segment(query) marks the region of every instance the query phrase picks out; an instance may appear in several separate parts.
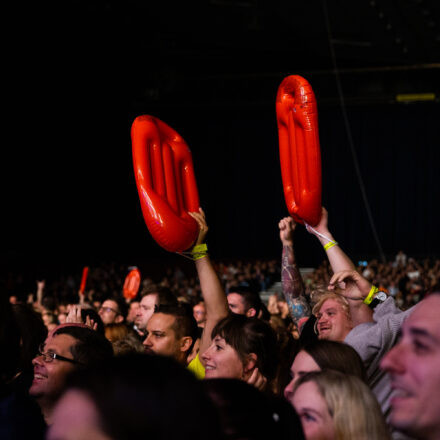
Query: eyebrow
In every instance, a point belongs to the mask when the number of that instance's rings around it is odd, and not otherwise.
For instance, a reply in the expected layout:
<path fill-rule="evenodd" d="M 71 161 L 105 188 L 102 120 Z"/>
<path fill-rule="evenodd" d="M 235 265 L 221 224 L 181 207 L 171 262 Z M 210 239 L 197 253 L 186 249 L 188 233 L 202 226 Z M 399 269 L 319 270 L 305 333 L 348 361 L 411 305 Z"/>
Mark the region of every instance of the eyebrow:
<path fill-rule="evenodd" d="M 408 330 L 409 333 L 414 336 L 418 336 L 426 338 L 430 340 L 436 344 L 440 345 L 440 340 L 432 334 L 427 331 L 426 329 L 414 327 L 410 327 Z"/>

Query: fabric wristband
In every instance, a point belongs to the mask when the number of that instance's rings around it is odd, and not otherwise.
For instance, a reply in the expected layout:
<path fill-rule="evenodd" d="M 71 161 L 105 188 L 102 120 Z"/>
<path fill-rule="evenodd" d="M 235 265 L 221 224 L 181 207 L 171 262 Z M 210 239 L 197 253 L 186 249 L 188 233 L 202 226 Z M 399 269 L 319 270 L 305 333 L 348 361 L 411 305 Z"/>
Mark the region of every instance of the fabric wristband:
<path fill-rule="evenodd" d="M 325 252 L 326 251 L 327 251 L 334 246 L 338 244 L 336 241 L 331 241 L 324 245 Z"/>
<path fill-rule="evenodd" d="M 374 295 L 380 290 L 375 286 L 373 284 L 368 295 L 364 300 L 364 303 L 367 305 L 371 304 L 371 301 L 372 303 Z"/>

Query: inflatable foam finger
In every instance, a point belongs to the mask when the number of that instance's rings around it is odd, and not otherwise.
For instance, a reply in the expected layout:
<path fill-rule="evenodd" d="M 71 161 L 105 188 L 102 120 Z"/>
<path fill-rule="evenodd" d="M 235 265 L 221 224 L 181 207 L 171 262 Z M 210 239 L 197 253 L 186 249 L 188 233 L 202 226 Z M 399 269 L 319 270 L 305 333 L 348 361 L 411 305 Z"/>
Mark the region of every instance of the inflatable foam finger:
<path fill-rule="evenodd" d="M 318 127 L 318 117 L 316 100 L 311 86 L 305 79 L 297 75 L 293 75 L 285 78 L 279 87 L 276 102 L 276 108 L 279 138 L 279 148 L 284 194 L 288 211 L 295 221 L 313 226 L 319 223 L 321 215 L 321 194 L 322 190 L 321 175 L 321 160 Z"/>
<path fill-rule="evenodd" d="M 165 249 L 172 252 L 182 252 L 191 247 L 198 235 L 198 224 L 187 212 L 199 212 L 199 200 L 191 153 L 189 148 L 182 137 L 174 130 L 162 121 L 152 116 L 144 115 L 136 118 L 132 125 L 131 132 L 133 163 L 137 187 L 144 219 L 151 234 L 158 244 Z"/>
<path fill-rule="evenodd" d="M 140 272 L 136 267 L 130 271 L 126 277 L 123 287 L 123 296 L 127 299 L 134 299 L 138 292 L 140 286 L 141 276 Z"/>
<path fill-rule="evenodd" d="M 84 295 L 85 287 L 89 269 L 88 267 L 84 267 L 83 269 L 81 282 L 79 292 L 82 295 Z"/>

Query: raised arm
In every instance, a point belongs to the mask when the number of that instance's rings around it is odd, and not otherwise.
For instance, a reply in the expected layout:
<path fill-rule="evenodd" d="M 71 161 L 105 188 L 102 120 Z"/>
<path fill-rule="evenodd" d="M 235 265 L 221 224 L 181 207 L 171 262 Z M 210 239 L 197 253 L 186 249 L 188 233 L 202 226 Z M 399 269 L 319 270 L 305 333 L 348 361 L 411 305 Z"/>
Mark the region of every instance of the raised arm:
<path fill-rule="evenodd" d="M 199 351 L 200 355 L 211 345 L 211 333 L 213 329 L 218 322 L 229 314 L 229 310 L 226 295 L 217 274 L 212 265 L 209 255 L 206 254 L 201 258 L 196 259 L 195 263 L 200 283 L 202 294 L 205 304 L 207 317 L 200 344 Z M 197 222 L 199 226 L 199 235 L 195 245 L 204 244 L 208 229 L 203 210 L 200 207 L 200 212 L 195 212 L 189 213 Z"/>
<path fill-rule="evenodd" d="M 291 217 L 285 217 L 279 222 L 280 238 L 283 245 L 281 275 L 284 296 L 289 307 L 289 311 L 293 321 L 297 324 L 301 318 L 310 316 L 311 312 L 310 306 L 305 296 L 305 289 L 303 281 L 296 263 L 293 247 L 293 233 L 297 225 Z"/>
<path fill-rule="evenodd" d="M 325 250 L 329 262 L 334 274 L 342 272 L 352 272 L 356 270 L 355 266 L 349 257 L 345 253 L 335 240 L 328 228 L 328 211 L 322 206 L 322 213 L 320 222 L 314 227 L 306 226 L 308 232 L 316 236 Z M 353 324 L 356 325 L 365 322 L 371 322 L 373 313 L 371 309 L 361 301 L 350 299 L 356 297 L 360 298 L 363 294 L 356 283 L 351 283 L 349 287 L 349 297 L 347 297 L 350 307 Z M 344 283 L 339 286 L 345 288 Z"/>

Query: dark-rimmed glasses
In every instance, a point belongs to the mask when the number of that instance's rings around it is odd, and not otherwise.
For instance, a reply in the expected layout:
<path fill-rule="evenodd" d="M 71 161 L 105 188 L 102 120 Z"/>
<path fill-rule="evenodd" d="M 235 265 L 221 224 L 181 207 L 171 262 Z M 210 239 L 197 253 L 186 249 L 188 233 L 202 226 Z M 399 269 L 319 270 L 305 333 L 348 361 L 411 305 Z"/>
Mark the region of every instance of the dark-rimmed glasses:
<path fill-rule="evenodd" d="M 44 344 L 40 344 L 38 351 L 38 355 L 42 357 L 43 357 L 44 362 L 49 363 L 56 359 L 57 360 L 69 362 L 75 364 L 81 365 L 81 363 L 73 359 L 67 358 L 56 353 L 51 351 L 45 352 L 44 351 Z"/>

